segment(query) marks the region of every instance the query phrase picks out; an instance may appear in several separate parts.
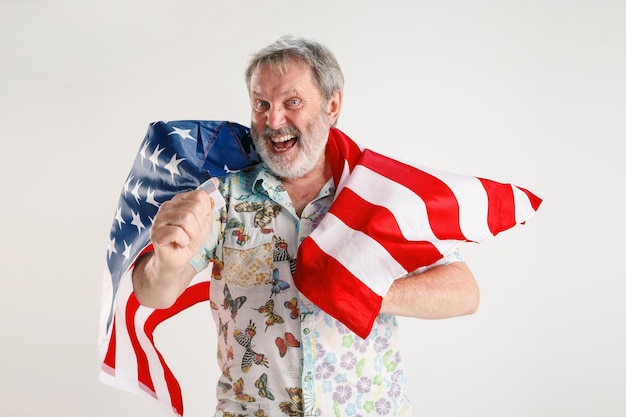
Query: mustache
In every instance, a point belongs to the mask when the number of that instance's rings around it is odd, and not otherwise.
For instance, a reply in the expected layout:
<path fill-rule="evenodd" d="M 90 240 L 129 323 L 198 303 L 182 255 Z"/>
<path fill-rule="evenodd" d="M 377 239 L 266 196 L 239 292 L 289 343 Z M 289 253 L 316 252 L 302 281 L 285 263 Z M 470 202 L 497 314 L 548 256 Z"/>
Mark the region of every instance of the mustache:
<path fill-rule="evenodd" d="M 298 137 L 300 137 L 301 133 L 296 127 L 292 126 L 285 126 L 278 129 L 273 129 L 266 126 L 261 133 L 261 136 L 265 138 L 270 138 L 278 136 L 288 135 Z"/>

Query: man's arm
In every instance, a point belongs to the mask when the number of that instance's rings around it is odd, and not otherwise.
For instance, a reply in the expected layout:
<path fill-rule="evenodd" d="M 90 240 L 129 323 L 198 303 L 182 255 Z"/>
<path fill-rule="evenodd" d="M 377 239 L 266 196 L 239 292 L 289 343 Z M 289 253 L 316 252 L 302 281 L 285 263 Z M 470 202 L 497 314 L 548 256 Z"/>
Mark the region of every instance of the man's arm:
<path fill-rule="evenodd" d="M 477 311 L 480 298 L 478 285 L 472 273 L 465 262 L 454 262 L 449 264 L 436 266 L 421 273 L 410 274 L 406 277 L 395 280 L 383 300 L 380 313 L 428 319 L 440 319 L 472 314 Z"/>
<path fill-rule="evenodd" d="M 141 305 L 152 308 L 166 308 L 171 306 L 187 287 L 196 273 L 195 269 L 189 264 L 185 265 L 179 271 L 168 271 L 159 266 L 159 260 L 153 251 L 144 255 L 138 260 L 133 271 L 132 279 L 134 294 Z"/>

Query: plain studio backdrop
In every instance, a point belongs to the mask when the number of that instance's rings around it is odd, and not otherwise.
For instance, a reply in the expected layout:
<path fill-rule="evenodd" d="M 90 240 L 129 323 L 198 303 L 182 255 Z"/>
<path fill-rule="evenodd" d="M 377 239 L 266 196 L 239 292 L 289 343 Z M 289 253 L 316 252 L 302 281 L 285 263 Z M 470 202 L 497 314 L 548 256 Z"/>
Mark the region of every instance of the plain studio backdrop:
<path fill-rule="evenodd" d="M 625 176 L 623 143 L 626 138 L 626 7 L 623 1 L 375 1 L 166 1 L 0 0 L 0 98 L 2 205 L 0 308 L 0 416 L 56 417 L 155 416 L 166 415 L 145 400 L 99 382 L 97 345 L 101 290 L 108 236 L 120 191 L 150 121 L 215 118 L 249 124 L 249 107 L 242 73 L 251 54 L 287 32 L 316 38 L 335 51 L 346 76 L 344 106 L 338 127 L 363 145 L 396 158 L 449 171 L 481 176 L 526 187 L 545 200 L 538 213 L 529 221 L 481 245 L 465 244 L 461 250 L 481 285 L 481 308 L 474 316 L 437 321 L 401 319 L 403 352 L 409 378 L 408 393 L 415 405 L 415 416 L 443 417 L 626 416 L 625 270 L 620 245 L 625 234 L 623 197 Z M 215 405 L 215 331 L 207 305 L 200 305 L 166 322 L 156 333 L 161 349 L 182 384 L 187 416 L 211 416 Z"/>

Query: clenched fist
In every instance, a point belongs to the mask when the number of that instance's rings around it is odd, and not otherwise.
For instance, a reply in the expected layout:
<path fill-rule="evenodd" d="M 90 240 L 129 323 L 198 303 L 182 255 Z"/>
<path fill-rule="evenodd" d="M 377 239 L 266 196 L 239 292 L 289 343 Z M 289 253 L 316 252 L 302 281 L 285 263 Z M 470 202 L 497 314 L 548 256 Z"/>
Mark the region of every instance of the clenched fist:
<path fill-rule="evenodd" d="M 178 194 L 171 199 L 161 205 L 154 219 L 150 234 L 154 252 L 143 256 L 137 263 L 133 272 L 133 286 L 135 295 L 141 304 L 153 308 L 165 308 L 172 304 L 185 289 L 195 274 L 195 270 L 188 264 L 192 258 L 200 249 L 210 233 L 214 218 L 212 213 L 215 203 L 206 191 L 200 190 L 195 190 Z"/>
<path fill-rule="evenodd" d="M 162 267 L 168 269 L 178 269 L 187 264 L 202 246 L 209 233 L 213 218 L 212 210 L 214 205 L 213 201 L 206 192 L 198 190 L 177 194 L 169 201 L 163 203 L 159 209 L 153 223 L 150 236 L 157 256 Z"/>

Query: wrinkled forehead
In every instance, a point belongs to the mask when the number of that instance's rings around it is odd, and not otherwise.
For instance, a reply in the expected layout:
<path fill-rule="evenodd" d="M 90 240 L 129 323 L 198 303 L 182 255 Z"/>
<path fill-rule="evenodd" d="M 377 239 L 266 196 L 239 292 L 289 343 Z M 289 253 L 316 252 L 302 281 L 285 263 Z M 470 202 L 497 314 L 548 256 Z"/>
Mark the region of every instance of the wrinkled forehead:
<path fill-rule="evenodd" d="M 311 67 L 303 61 L 294 59 L 289 60 L 262 62 L 258 64 L 252 74 L 250 82 L 250 91 L 252 92 L 268 88 L 273 89 L 281 85 L 285 88 L 303 88 L 308 90 L 313 86 L 319 93 L 319 89 L 315 81 Z"/>

